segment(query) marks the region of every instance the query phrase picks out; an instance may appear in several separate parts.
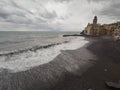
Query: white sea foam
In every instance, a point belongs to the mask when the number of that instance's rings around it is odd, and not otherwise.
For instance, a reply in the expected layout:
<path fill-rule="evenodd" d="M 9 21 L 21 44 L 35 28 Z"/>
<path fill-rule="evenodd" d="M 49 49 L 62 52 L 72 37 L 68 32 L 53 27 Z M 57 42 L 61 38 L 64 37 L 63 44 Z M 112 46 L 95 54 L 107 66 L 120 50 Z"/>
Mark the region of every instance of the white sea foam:
<path fill-rule="evenodd" d="M 0 70 L 2 71 L 3 69 L 7 69 L 11 71 L 12 73 L 16 72 L 25 71 L 37 66 L 47 63 L 49 63 L 51 61 L 57 56 L 61 53 L 61 50 L 74 50 L 79 48 L 83 46 L 87 43 L 89 42 L 83 39 L 85 38 L 81 37 L 80 37 L 78 38 L 71 39 L 71 41 L 67 43 L 65 43 L 51 47 L 50 47 L 46 49 L 42 49 L 38 50 L 36 52 L 30 51 L 28 51 L 28 52 L 17 55 L 10 57 L 1 57 L 0 60 L 1 58 L 0 63 Z M 10 60 L 7 60 L 8 59 Z"/>

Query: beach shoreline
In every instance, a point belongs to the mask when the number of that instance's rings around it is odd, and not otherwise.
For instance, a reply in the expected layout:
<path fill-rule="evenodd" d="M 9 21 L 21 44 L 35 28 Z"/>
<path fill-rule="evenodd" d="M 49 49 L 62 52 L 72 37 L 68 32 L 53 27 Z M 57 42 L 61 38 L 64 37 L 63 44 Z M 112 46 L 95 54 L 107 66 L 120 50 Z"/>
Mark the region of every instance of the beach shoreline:
<path fill-rule="evenodd" d="M 63 52 L 59 55 L 52 61 L 46 64 L 33 68 L 29 70 L 15 73 L 11 73 L 7 70 L 5 70 L 1 73 L 0 74 L 1 81 L 0 84 L 0 90 L 109 90 L 109 89 L 105 84 L 106 81 L 116 81 L 120 80 L 120 70 L 119 57 L 120 59 L 119 53 L 120 49 L 119 44 L 120 44 L 118 41 L 117 43 L 113 41 L 110 39 L 105 39 L 97 37 L 93 37 L 89 38 L 86 37 L 86 41 L 87 40 L 91 43 L 89 43 L 82 47 L 76 50 L 70 50 L 60 51 Z"/>
<path fill-rule="evenodd" d="M 93 40 L 96 42 L 94 42 L 87 47 L 87 49 L 91 51 L 93 54 L 97 56 L 97 59 L 92 67 L 88 68 L 89 69 L 80 76 L 70 75 L 72 76 L 67 76 L 65 80 L 64 79 L 64 83 L 63 81 L 61 86 L 60 84 L 60 88 L 58 84 L 57 89 L 53 89 L 56 90 L 120 90 L 115 88 L 109 87 L 110 86 L 106 85 L 106 82 L 114 82 L 118 83 L 120 79 L 120 60 L 119 62 L 120 56 L 119 57 L 120 49 L 120 42 L 115 42 L 112 40 L 108 38 L 106 39 L 107 38 L 93 37 L 90 38 L 85 38 L 88 40 L 92 39 L 93 42 Z"/>

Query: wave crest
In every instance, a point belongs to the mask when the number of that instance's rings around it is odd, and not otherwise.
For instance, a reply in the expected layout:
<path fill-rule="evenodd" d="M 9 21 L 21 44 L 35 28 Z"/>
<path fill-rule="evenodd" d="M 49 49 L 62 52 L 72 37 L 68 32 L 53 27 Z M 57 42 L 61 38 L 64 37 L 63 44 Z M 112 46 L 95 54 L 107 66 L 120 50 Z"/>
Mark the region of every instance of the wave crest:
<path fill-rule="evenodd" d="M 2 54 L 1 53 L 0 62 L 0 69 L 6 69 L 10 70 L 11 73 L 19 72 L 21 71 L 25 71 L 37 66 L 47 63 L 48 63 L 53 60 L 54 60 L 54 58 L 58 56 L 61 52 L 61 50 L 74 50 L 79 48 L 83 46 L 87 43 L 89 42 L 87 41 L 82 38 L 75 38 L 73 39 L 68 42 L 69 41 L 64 41 L 63 43 L 59 43 L 51 44 L 44 46 L 36 46 L 28 49 L 22 50 L 20 50 L 13 52 Z"/>
<path fill-rule="evenodd" d="M 4 53 L 0 54 L 0 56 L 11 56 L 16 55 L 22 53 L 24 53 L 30 51 L 35 52 L 40 49 L 45 49 L 53 46 L 58 45 L 65 43 L 68 43 L 70 41 L 65 41 L 61 43 L 55 43 L 42 46 L 36 46 L 29 48 L 21 50 L 12 51 L 7 53 Z"/>

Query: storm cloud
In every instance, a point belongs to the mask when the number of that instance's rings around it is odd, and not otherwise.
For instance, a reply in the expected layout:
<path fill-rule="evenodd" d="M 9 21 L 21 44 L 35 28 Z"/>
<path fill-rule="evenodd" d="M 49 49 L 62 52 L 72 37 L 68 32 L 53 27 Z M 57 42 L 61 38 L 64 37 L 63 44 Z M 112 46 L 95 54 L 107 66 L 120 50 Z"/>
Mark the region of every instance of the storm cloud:
<path fill-rule="evenodd" d="M 120 20 L 120 1 L 114 2 L 113 4 L 113 1 L 112 1 L 109 6 L 100 11 L 100 15 L 105 15 L 114 19 Z"/>
<path fill-rule="evenodd" d="M 102 3 L 106 6 L 104 8 L 99 11 L 96 11 L 98 14 L 104 16 L 118 20 L 120 19 L 120 0 L 87 0 L 91 3 L 93 2 L 98 3 Z"/>
<path fill-rule="evenodd" d="M 92 22 L 93 17 L 96 15 L 99 17 L 99 22 L 102 23 L 111 23 L 116 20 L 119 20 L 120 18 L 120 1 L 118 0 L 43 0 L 45 1 L 41 0 L 1 0 L 0 3 L 0 30 L 21 30 L 19 29 L 26 30 L 48 30 L 53 31 L 51 30 L 72 31 L 81 31 L 85 27 L 88 22 Z"/>

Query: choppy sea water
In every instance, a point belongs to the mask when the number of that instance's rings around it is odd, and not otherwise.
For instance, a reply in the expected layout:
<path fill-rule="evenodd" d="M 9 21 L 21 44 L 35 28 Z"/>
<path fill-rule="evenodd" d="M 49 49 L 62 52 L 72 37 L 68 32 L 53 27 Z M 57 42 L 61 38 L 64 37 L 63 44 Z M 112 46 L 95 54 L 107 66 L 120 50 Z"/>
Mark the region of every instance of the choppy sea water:
<path fill-rule="evenodd" d="M 4 70 L 2 69 L 7 69 L 11 71 L 12 72 L 16 72 L 25 71 L 37 66 L 47 63 L 51 61 L 57 56 L 61 53 L 61 50 L 74 50 L 79 48 L 85 45 L 85 44 L 89 42 L 85 40 L 84 41 L 84 37 L 62 37 L 63 34 L 69 34 L 80 33 L 78 32 L 0 32 L 0 71 Z"/>

